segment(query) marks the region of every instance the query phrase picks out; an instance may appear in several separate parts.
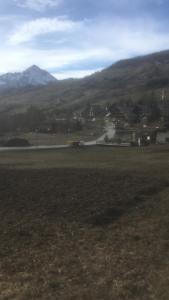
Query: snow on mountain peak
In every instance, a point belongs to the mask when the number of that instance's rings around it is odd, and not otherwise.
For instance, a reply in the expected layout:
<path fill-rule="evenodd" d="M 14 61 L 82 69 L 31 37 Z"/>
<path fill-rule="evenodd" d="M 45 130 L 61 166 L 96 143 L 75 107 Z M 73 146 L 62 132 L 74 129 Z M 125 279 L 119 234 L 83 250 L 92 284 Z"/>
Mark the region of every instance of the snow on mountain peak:
<path fill-rule="evenodd" d="M 24 71 L 19 73 L 8 73 L 0 76 L 0 86 L 2 86 L 7 89 L 10 88 L 17 88 L 21 87 L 32 86 L 45 85 L 51 82 L 55 82 L 56 80 L 56 78 L 54 77 L 48 72 L 39 68 L 38 66 L 34 65 Z"/>

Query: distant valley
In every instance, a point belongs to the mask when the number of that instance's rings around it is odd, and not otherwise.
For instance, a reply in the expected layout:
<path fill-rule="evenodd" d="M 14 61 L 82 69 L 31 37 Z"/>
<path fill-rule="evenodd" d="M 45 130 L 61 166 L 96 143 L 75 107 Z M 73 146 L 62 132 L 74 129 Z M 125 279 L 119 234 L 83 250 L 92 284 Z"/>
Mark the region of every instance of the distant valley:
<path fill-rule="evenodd" d="M 131 126 L 141 122 L 143 118 L 147 118 L 148 122 L 163 122 L 159 125 L 166 124 L 169 126 L 169 50 L 148 55 L 120 61 L 101 71 L 81 79 L 74 79 L 58 80 L 49 73 L 36 66 L 32 66 L 22 73 L 11 73 L 0 76 L 0 128 L 1 132 L 14 130 L 25 130 L 29 131 L 40 130 L 45 131 L 50 130 L 67 132 L 73 128 L 82 128 L 81 118 L 87 119 L 92 117 L 101 120 L 99 124 L 103 123 L 106 114 L 116 116 L 120 114 L 125 121 Z"/>

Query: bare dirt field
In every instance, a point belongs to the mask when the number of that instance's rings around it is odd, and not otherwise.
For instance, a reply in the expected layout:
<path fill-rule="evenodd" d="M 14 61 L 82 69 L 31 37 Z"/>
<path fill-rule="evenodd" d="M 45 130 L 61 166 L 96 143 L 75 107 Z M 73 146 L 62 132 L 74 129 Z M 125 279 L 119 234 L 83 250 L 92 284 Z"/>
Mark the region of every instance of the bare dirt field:
<path fill-rule="evenodd" d="M 123 149 L 119 148 L 97 148 L 23 152 L 12 152 L 0 153 L 0 296 L 0 300 L 30 300 L 34 299 L 49 300 L 156 300 L 169 300 L 169 294 L 169 160 L 169 147 L 165 146 L 157 147 Z"/>

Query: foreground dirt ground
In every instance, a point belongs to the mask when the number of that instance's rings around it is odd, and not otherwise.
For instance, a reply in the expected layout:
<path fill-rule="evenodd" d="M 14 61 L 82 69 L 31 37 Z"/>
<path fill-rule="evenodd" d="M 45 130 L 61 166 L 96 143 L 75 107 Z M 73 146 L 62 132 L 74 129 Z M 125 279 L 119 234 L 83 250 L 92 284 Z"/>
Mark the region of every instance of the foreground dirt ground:
<path fill-rule="evenodd" d="M 65 159 L 61 169 L 61 154 L 56 154 L 53 168 L 40 168 L 40 161 L 37 169 L 24 167 L 24 154 L 20 153 L 22 168 L 18 169 L 19 163 L 14 158 L 17 154 L 2 154 L 0 161 L 1 165 L 0 176 L 0 299 L 21 300 L 35 299 L 48 300 L 97 300 L 151 300 L 169 300 L 169 180 L 168 176 L 169 148 L 145 149 L 145 154 L 136 150 L 108 150 L 104 153 L 99 150 L 95 152 L 95 163 L 98 158 L 97 169 L 93 163 L 94 149 L 84 153 L 76 152 L 76 165 L 73 152 L 61 153 Z M 116 157 L 116 161 L 108 163 L 108 159 Z M 45 159 L 49 152 L 39 154 Z M 49 159 L 50 161 L 54 156 L 53 151 Z M 68 167 L 64 166 L 66 160 Z M 25 166 L 28 163 L 25 158 Z M 34 159 L 37 154 L 33 154 Z M 58 167 L 56 163 L 58 158 Z M 14 161 L 18 163 L 14 165 Z"/>

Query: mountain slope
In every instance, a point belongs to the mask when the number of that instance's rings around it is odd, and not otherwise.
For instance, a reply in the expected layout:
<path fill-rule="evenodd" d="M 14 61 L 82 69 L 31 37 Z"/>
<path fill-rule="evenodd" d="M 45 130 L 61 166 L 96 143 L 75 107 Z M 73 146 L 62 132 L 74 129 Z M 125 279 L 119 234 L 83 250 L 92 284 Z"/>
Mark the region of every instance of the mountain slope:
<path fill-rule="evenodd" d="M 0 89 L 7 90 L 7 89 L 16 88 L 20 88 L 28 86 L 34 86 L 45 85 L 49 83 L 50 82 L 55 82 L 56 80 L 51 74 L 46 71 L 41 69 L 38 67 L 34 65 L 32 66 L 26 70 L 20 73 L 8 73 L 1 76 L 0 77 Z"/>
<path fill-rule="evenodd" d="M 35 105 L 39 107 L 52 110 L 57 109 L 67 110 L 68 109 L 79 109 L 88 103 L 105 104 L 108 102 L 112 103 L 120 101 L 124 102 L 130 100 L 137 102 L 141 97 L 143 98 L 150 93 L 154 92 L 157 98 L 161 97 L 161 93 L 162 89 L 165 89 L 166 96 L 169 96 L 169 50 L 145 56 L 119 61 L 108 68 L 102 71 L 81 79 L 72 79 L 59 81 L 55 81 L 42 87 L 36 87 L 20 89 L 16 89 L 0 97 L 0 110 L 8 109 L 11 110 L 25 109 L 31 105 Z"/>

